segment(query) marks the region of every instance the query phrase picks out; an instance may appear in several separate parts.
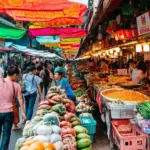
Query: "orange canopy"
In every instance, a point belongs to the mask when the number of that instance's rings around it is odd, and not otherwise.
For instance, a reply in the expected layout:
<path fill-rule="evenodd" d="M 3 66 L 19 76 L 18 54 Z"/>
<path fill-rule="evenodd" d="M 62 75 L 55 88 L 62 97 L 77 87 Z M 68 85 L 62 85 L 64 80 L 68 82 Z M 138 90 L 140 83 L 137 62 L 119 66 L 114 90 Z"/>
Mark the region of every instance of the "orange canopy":
<path fill-rule="evenodd" d="M 55 3 L 54 0 L 1 0 L 0 3 L 4 5 L 2 6 L 6 9 L 11 9 L 15 10 L 13 9 L 28 10 L 61 10 L 65 8 L 71 6 L 69 5 L 74 3 L 72 2 L 68 2 L 68 0 L 55 0 Z"/>
<path fill-rule="evenodd" d="M 42 9 L 38 10 L 37 11 L 38 5 L 37 8 L 35 6 L 29 7 L 29 10 L 18 7 L 21 9 L 12 9 L 10 8 L 5 10 L 5 11 L 8 15 L 12 17 L 16 20 L 29 21 L 35 22 L 39 22 L 43 21 L 44 22 L 48 22 L 52 20 L 52 19 L 65 18 L 79 18 L 83 17 L 86 11 L 87 7 L 85 5 L 74 3 L 66 3 L 68 4 L 64 6 L 69 6 L 64 8 L 63 8 L 63 4 L 59 11 L 57 8 L 59 5 L 55 7 L 54 5 L 53 9 L 53 11 L 51 7 L 49 8 L 47 8 L 48 4 L 44 4 L 46 5 L 39 7 Z M 34 7 L 34 12 L 33 10 Z M 26 6 L 25 8 L 27 8 Z M 63 9 L 61 9 L 62 7 Z"/>
<path fill-rule="evenodd" d="M 75 25 L 79 25 L 83 24 L 83 18 L 75 19 L 77 18 L 56 18 L 58 19 L 54 19 L 49 22 L 36 22 L 29 26 L 29 28 L 34 29 L 34 28 L 38 28 L 53 27 L 58 27 L 62 26 L 60 27 L 67 26 Z"/>

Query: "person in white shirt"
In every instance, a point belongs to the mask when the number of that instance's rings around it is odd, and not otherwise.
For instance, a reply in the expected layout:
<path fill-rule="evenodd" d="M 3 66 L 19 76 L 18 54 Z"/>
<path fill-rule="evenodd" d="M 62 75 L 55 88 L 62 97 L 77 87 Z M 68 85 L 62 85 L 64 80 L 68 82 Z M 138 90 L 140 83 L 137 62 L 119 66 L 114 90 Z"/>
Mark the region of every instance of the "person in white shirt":
<path fill-rule="evenodd" d="M 144 61 L 140 61 L 137 65 L 135 62 L 134 67 L 134 68 L 132 72 L 132 81 L 135 83 L 139 84 L 141 80 L 145 77 L 146 77 L 146 72 L 147 68 L 146 70 L 146 65 Z"/>

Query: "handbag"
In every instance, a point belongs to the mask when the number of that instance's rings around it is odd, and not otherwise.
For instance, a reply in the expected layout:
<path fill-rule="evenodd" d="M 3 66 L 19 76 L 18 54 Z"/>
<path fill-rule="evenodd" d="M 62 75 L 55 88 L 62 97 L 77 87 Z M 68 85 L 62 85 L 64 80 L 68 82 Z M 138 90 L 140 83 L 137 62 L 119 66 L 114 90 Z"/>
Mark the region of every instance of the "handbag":
<path fill-rule="evenodd" d="M 20 107 L 20 105 L 18 99 L 15 94 L 15 89 L 14 84 L 12 81 L 13 93 L 13 100 L 14 98 L 13 104 L 13 108 L 14 118 L 14 122 L 13 122 L 16 126 L 19 122 L 19 112 L 18 107 Z"/>
<path fill-rule="evenodd" d="M 13 97 L 15 104 L 15 106 L 20 107 L 19 101 L 17 97 L 15 95 L 15 90 L 14 83 L 12 81 L 13 91 Z"/>

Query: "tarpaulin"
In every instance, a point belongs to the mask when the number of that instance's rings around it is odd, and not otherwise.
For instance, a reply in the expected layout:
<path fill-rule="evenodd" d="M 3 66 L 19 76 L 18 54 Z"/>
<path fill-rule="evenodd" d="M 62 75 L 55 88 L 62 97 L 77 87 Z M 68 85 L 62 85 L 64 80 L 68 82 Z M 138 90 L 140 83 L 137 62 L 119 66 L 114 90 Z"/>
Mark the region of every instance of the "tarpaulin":
<path fill-rule="evenodd" d="M 65 26 L 63 27 L 67 26 L 76 25 L 76 26 L 81 25 L 84 23 L 83 18 L 78 18 L 80 19 L 76 18 L 66 18 L 62 17 L 64 18 L 59 18 L 53 19 L 48 22 L 38 22 L 34 23 L 28 27 L 31 29 L 40 28 L 55 27 L 60 27 L 61 25 L 61 27 Z"/>
<path fill-rule="evenodd" d="M 67 42 L 62 42 L 61 40 L 60 44 L 66 45 L 67 44 L 72 44 L 70 45 L 75 44 L 80 44 L 80 41 Z"/>
<path fill-rule="evenodd" d="M 64 42 L 80 42 L 81 38 L 61 38 L 61 41 Z"/>
<path fill-rule="evenodd" d="M 0 38 L 9 39 L 19 39 L 23 37 L 25 35 L 26 31 L 27 30 L 20 29 L 9 27 L 5 25 L 0 24 Z"/>
<path fill-rule="evenodd" d="M 52 44 L 49 43 L 44 45 L 47 47 L 51 47 L 49 48 L 53 47 L 57 47 L 60 48 L 60 43 L 52 43 L 54 44 L 50 43 Z"/>
<path fill-rule="evenodd" d="M 61 1 L 55 0 L 55 3 L 52 3 L 53 0 L 37 0 L 33 2 L 30 2 L 26 0 L 1 0 L 0 3 L 3 7 L 4 9 L 15 10 L 37 10 L 35 11 L 39 10 L 52 11 L 56 10 L 55 11 L 65 10 L 69 8 L 70 7 L 77 6 L 81 8 L 81 10 L 84 5 L 84 8 L 88 6 L 85 5 L 80 3 L 71 2 L 64 0 Z"/>
<path fill-rule="evenodd" d="M 66 18 L 70 17 L 79 18 L 84 16 L 86 12 L 87 8 L 86 5 L 81 4 L 72 2 L 70 2 L 59 4 L 54 4 L 48 3 L 51 1 L 49 0 L 40 0 L 36 2 L 32 3 L 26 3 L 28 2 L 23 3 L 23 5 L 16 7 L 8 4 L 7 0 L 5 1 L 7 2 L 3 2 L 4 4 L 4 9 L 6 13 L 7 14 L 12 17 L 16 20 L 27 21 L 37 22 L 46 21 L 51 21 L 52 19 L 61 18 Z M 13 1 L 15 0 L 11 0 Z"/>
<path fill-rule="evenodd" d="M 58 36 L 37 36 L 36 39 L 39 43 L 43 44 L 50 43 L 59 43 L 60 41 L 60 37 Z"/>
<path fill-rule="evenodd" d="M 86 31 L 84 29 L 76 28 L 44 28 L 40 29 L 28 29 L 29 32 L 31 36 L 35 37 L 38 36 L 42 36 L 55 35 L 59 35 L 61 37 L 69 38 L 73 37 L 71 38 L 85 37 L 86 35 Z"/>
<path fill-rule="evenodd" d="M 59 18 L 53 19 L 48 22 L 36 22 L 29 26 L 30 29 L 40 28 L 53 27 L 58 27 L 62 26 L 61 27 L 65 26 L 78 25 L 82 25 L 84 22 L 83 17 L 79 18 L 67 18 L 61 17 L 63 18 Z"/>

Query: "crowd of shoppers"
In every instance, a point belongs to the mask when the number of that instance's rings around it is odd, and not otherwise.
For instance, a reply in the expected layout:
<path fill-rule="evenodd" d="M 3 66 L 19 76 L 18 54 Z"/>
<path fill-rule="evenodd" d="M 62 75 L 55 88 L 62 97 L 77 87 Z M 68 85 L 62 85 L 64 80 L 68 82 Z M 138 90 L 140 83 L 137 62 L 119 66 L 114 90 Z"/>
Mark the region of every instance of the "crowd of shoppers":
<path fill-rule="evenodd" d="M 45 61 L 44 63 L 37 62 L 26 65 L 25 64 L 25 68 L 21 70 L 20 65 L 18 64 L 11 65 L 7 65 L 7 69 L 2 69 L 4 68 L 0 67 L 0 89 L 1 93 L 0 102 L 0 139 L 1 143 L 0 146 L 0 150 L 6 150 L 8 149 L 11 132 L 12 127 L 14 124 L 13 130 L 17 130 L 19 129 L 18 124 L 20 123 L 19 116 L 19 106 L 23 114 L 22 115 L 23 123 L 24 123 L 29 120 L 31 120 L 33 115 L 34 107 L 36 100 L 43 101 L 48 92 L 48 88 L 54 83 L 55 86 L 57 86 L 57 90 L 65 91 L 64 92 L 68 98 L 74 101 L 75 101 L 75 96 L 73 91 L 70 86 L 68 79 L 66 77 L 66 71 L 65 66 L 63 62 L 58 62 L 57 64 L 53 64 L 49 61 Z"/>

